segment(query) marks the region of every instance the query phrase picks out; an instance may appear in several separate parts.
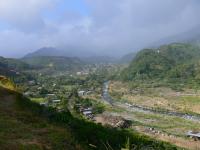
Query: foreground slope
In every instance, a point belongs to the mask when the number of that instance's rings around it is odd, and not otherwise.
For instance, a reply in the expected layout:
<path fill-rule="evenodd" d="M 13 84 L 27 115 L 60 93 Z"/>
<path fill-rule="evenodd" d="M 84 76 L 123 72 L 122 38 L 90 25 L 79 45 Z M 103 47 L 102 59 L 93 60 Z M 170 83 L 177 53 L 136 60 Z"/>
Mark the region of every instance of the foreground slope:
<path fill-rule="evenodd" d="M 13 92 L 14 86 L 8 82 L 11 82 L 4 77 L 3 82 L 7 84 L 3 87 L 0 87 L 0 149 L 5 150 L 31 149 L 35 150 L 46 149 L 82 149 L 80 145 L 76 144 L 73 140 L 73 136 L 72 136 L 67 128 L 59 127 L 49 123 L 48 121 L 43 118 L 39 117 L 30 111 L 26 111 L 21 108 L 18 101 L 24 99 L 19 99 L 20 94 L 14 91 Z M 8 89 L 4 87 L 8 87 Z"/>

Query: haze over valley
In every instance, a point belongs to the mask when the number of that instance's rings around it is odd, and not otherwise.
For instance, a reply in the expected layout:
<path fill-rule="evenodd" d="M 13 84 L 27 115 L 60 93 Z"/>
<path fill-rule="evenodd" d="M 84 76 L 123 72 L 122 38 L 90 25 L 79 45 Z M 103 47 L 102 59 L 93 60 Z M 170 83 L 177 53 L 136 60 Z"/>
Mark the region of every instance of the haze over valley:
<path fill-rule="evenodd" d="M 0 150 L 7 150 L 69 150 L 200 150 L 200 24 L 199 16 L 200 12 L 200 2 L 196 0 L 169 0 L 165 1 L 153 0 L 94 0 L 65 0 L 0 0 Z"/>

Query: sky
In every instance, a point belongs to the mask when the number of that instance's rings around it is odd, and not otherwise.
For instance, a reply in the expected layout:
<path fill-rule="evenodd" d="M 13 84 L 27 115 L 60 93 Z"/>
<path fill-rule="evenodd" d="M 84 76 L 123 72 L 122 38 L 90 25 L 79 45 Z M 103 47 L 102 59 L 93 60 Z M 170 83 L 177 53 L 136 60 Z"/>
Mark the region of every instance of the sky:
<path fill-rule="evenodd" d="M 172 36 L 181 33 L 183 33 L 197 26 L 199 26 L 200 22 L 199 16 L 200 12 L 200 0 L 125 0 L 0 0 L 0 56 L 9 57 L 21 57 L 42 47 L 55 47 L 59 49 L 65 50 L 70 52 L 72 49 L 80 53 L 91 53 L 97 55 L 101 55 L 120 56 L 146 47 L 152 43 L 158 41 L 163 38 Z"/>

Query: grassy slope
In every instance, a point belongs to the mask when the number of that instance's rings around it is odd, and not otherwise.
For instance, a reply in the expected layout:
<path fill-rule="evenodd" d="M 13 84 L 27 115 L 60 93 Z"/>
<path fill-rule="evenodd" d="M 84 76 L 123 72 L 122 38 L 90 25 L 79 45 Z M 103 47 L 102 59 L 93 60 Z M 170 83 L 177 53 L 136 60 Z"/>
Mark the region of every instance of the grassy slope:
<path fill-rule="evenodd" d="M 108 127 L 106 128 L 96 124 L 82 120 L 77 119 L 72 117 L 69 112 L 58 113 L 54 110 L 45 108 L 38 105 L 25 98 L 20 94 L 14 91 L 0 87 L 0 145 L 1 149 L 60 149 L 58 150 L 67 149 L 92 149 L 88 144 L 96 145 L 99 150 L 107 149 L 110 145 L 113 148 L 111 149 L 120 150 L 126 143 L 128 137 L 132 146 L 136 149 L 146 148 L 157 149 L 169 150 L 173 149 L 176 150 L 177 148 L 166 143 L 156 141 L 147 137 L 139 135 L 138 133 L 132 133 L 128 131 L 110 128 Z"/>
<path fill-rule="evenodd" d="M 73 137 L 70 133 L 69 129 L 56 126 L 50 123 L 46 120 L 33 114 L 32 112 L 21 110 L 23 109 L 19 108 L 16 102 L 16 93 L 7 89 L 1 87 L 0 90 L 0 145 L 1 149 L 35 149 L 33 150 L 42 149 L 81 149 L 82 146 L 79 145 L 74 142 Z"/>

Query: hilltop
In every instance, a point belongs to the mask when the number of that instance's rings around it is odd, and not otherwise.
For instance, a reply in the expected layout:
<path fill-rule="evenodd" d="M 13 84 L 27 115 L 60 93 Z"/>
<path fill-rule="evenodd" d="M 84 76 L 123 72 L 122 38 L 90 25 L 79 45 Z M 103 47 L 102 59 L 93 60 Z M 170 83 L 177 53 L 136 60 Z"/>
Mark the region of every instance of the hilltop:
<path fill-rule="evenodd" d="M 67 56 L 67 53 L 64 53 L 64 52 L 53 47 L 45 47 L 41 48 L 35 51 L 24 56 L 24 58 L 35 57 L 50 56 Z"/>

